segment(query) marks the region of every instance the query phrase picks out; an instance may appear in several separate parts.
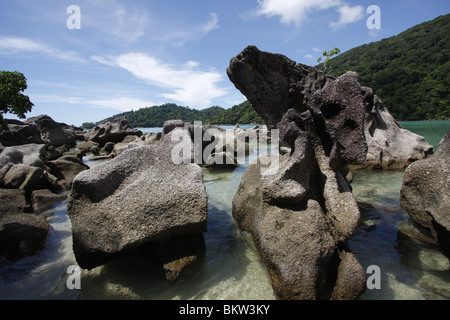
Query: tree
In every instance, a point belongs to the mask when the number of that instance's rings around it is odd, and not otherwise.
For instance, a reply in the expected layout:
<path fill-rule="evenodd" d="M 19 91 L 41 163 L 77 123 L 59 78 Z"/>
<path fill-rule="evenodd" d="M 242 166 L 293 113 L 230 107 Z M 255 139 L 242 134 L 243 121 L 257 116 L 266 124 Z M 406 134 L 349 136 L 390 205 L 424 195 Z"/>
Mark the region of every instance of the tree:
<path fill-rule="evenodd" d="M 24 119 L 26 113 L 31 111 L 34 105 L 27 96 L 22 93 L 27 89 L 27 80 L 23 74 L 17 71 L 12 72 L 8 71 L 0 71 L 0 129 L 4 123 L 3 114 L 8 113 L 16 114 L 19 118 Z"/>
<path fill-rule="evenodd" d="M 326 58 L 324 62 L 324 71 L 326 71 L 327 65 L 331 58 L 332 57 L 339 54 L 340 53 L 340 49 L 336 47 L 332 50 L 328 51 L 324 51 L 322 54 L 323 57 L 327 57 Z M 319 57 L 317 61 L 318 62 L 320 63 L 322 61 L 322 57 Z"/>

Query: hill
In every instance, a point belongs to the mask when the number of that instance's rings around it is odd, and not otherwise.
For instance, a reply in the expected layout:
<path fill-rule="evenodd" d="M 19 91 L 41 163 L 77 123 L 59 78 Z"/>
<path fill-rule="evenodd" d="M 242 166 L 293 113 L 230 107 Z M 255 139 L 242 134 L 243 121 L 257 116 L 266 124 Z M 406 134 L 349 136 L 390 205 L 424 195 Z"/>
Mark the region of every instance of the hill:
<path fill-rule="evenodd" d="M 214 106 L 203 110 L 198 110 L 169 103 L 157 106 L 143 108 L 136 111 L 131 111 L 118 114 L 101 121 L 97 123 L 113 119 L 120 116 L 126 116 L 130 124 L 134 127 L 162 127 L 165 121 L 175 119 L 180 119 L 186 122 L 191 122 L 200 121 L 204 124 L 228 124 L 233 125 L 238 124 L 264 123 L 259 116 L 253 109 L 248 101 L 246 101 L 229 109 L 225 109 L 218 106 Z M 84 123 L 83 127 L 87 129 L 91 128 L 97 124 L 93 123 Z"/>
<path fill-rule="evenodd" d="M 372 87 L 375 93 L 386 103 L 392 115 L 398 120 L 450 119 L 450 99 L 449 95 L 450 79 L 450 13 L 413 27 L 395 36 L 376 42 L 354 48 L 332 59 L 328 63 L 327 68 L 332 76 L 338 76 L 348 71 L 356 71 L 360 76 L 361 85 Z"/>

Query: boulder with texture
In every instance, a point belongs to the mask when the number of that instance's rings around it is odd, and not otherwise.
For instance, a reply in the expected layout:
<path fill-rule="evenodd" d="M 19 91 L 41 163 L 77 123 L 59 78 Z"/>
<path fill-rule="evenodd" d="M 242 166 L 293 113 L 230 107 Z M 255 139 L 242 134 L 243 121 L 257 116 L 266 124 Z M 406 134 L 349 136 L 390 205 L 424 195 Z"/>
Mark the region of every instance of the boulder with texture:
<path fill-rule="evenodd" d="M 277 160 L 273 154 L 261 156 L 251 164 L 245 173 L 233 202 L 233 216 L 240 228 L 250 233 L 271 277 L 275 295 L 281 299 L 330 299 L 334 290 L 336 299 L 357 299 L 364 291 L 365 275 L 354 271 L 362 269 L 357 259 L 346 260 L 352 256 L 346 244 L 359 222 L 360 213 L 350 187 L 342 172 L 347 165 L 364 163 L 368 149 L 364 133 L 365 108 L 364 95 L 356 73 L 349 72 L 336 79 L 328 76 L 314 68 L 298 64 L 282 55 L 262 52 L 252 45 L 232 59 L 227 71 L 230 79 L 248 99 L 254 108 L 261 116 L 270 130 L 277 129 L 284 149 Z"/>
<path fill-rule="evenodd" d="M 64 125 L 55 121 L 50 117 L 46 115 L 41 115 L 39 116 L 30 118 L 25 121 L 26 124 L 34 125 L 40 133 L 41 138 L 45 143 L 58 147 L 65 145 L 75 146 L 77 138 L 76 133 L 72 130 L 67 129 Z"/>
<path fill-rule="evenodd" d="M 402 207 L 413 219 L 417 223 L 430 230 L 435 237 L 444 248 L 450 251 L 450 149 L 450 130 L 441 142 L 437 152 L 431 157 L 412 163 L 405 171 L 404 178 L 400 194 L 400 202 Z"/>
<path fill-rule="evenodd" d="M 86 140 L 96 142 L 102 147 L 108 142 L 118 143 L 122 141 L 126 136 L 130 135 L 141 136 L 142 132 L 139 130 L 133 129 L 125 117 L 119 117 L 111 121 L 107 121 L 95 127 L 88 131 L 85 135 Z"/>
<path fill-rule="evenodd" d="M 172 161 L 177 150 L 192 150 L 192 143 L 188 130 L 179 128 L 164 135 L 159 145 L 135 147 L 127 150 L 108 162 L 81 173 L 74 180 L 68 203 L 68 212 L 72 222 L 73 248 L 77 261 L 82 268 L 90 269 L 106 263 L 118 256 L 145 245 L 167 243 L 173 239 L 201 234 L 206 231 L 207 213 L 207 196 L 203 180 L 202 168 L 195 164 L 185 164 L 181 161 Z M 174 131 L 178 131 L 177 135 L 173 137 Z"/>

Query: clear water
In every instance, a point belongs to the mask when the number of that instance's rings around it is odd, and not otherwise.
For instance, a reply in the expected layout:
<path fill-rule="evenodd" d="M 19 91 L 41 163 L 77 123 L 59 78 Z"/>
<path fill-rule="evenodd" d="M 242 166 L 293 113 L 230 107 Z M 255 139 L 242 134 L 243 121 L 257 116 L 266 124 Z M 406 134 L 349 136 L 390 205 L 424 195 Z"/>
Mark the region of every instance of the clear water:
<path fill-rule="evenodd" d="M 65 202 L 44 213 L 52 227 L 44 249 L 35 255 L 13 263 L 0 264 L 0 299 L 126 299 L 173 300 L 178 299 L 215 300 L 269 300 L 274 299 L 269 277 L 249 237 L 238 230 L 231 216 L 231 203 L 246 167 L 242 166 L 232 171 L 210 171 L 204 168 L 204 179 L 209 199 L 208 230 L 205 235 L 207 249 L 205 258 L 193 272 L 174 282 L 165 281 L 161 270 L 149 260 L 142 257 L 132 256 L 114 261 L 105 266 L 81 273 L 81 290 L 69 290 L 65 284 L 69 276 L 66 272 L 68 266 L 76 264 L 72 249 L 71 224 L 67 214 Z M 399 193 L 403 178 L 403 171 L 362 171 L 354 173 L 353 190 L 361 209 L 362 216 L 360 225 L 349 243 L 350 248 L 356 255 L 365 269 L 371 265 L 379 265 L 381 272 L 381 289 L 367 290 L 361 299 L 371 300 L 384 299 L 392 300 L 423 299 L 450 299 L 450 260 L 429 237 L 428 233 L 415 225 L 399 205 Z M 405 128 L 422 133 L 435 148 L 450 127 L 450 121 L 439 121 L 437 130 L 433 122 L 415 123 L 401 123 Z M 88 162 L 90 166 L 100 165 L 100 161 Z"/>

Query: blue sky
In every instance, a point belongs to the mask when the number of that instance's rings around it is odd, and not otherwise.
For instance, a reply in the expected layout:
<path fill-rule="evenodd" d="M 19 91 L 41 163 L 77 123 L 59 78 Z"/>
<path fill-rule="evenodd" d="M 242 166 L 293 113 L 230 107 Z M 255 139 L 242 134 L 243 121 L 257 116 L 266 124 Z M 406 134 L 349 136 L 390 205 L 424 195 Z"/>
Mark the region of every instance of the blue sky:
<path fill-rule="evenodd" d="M 338 47 L 344 52 L 354 47 L 395 35 L 415 25 L 450 12 L 450 0 L 411 1 L 349 0 L 156 0 L 97 0 L 93 1 L 77 0 L 20 0 L 10 1 L 0 0 L 0 70 L 21 71 L 28 80 L 28 88 L 25 92 L 36 106 L 26 117 L 47 114 L 57 121 L 77 125 L 87 122 L 95 122 L 122 112 L 170 102 L 197 109 L 217 105 L 227 108 L 246 100 L 225 75 L 230 60 L 248 45 L 255 45 L 262 50 L 284 54 L 295 61 L 309 65 L 315 65 L 322 52 Z M 381 29 L 369 29 L 366 22 L 374 13 L 366 11 L 372 4 L 380 7 Z M 71 5 L 76 5 L 80 10 L 79 17 L 76 11 L 68 10 Z M 80 23 L 80 29 L 68 28 L 76 22 Z M 5 118 L 15 118 L 7 114 Z"/>

